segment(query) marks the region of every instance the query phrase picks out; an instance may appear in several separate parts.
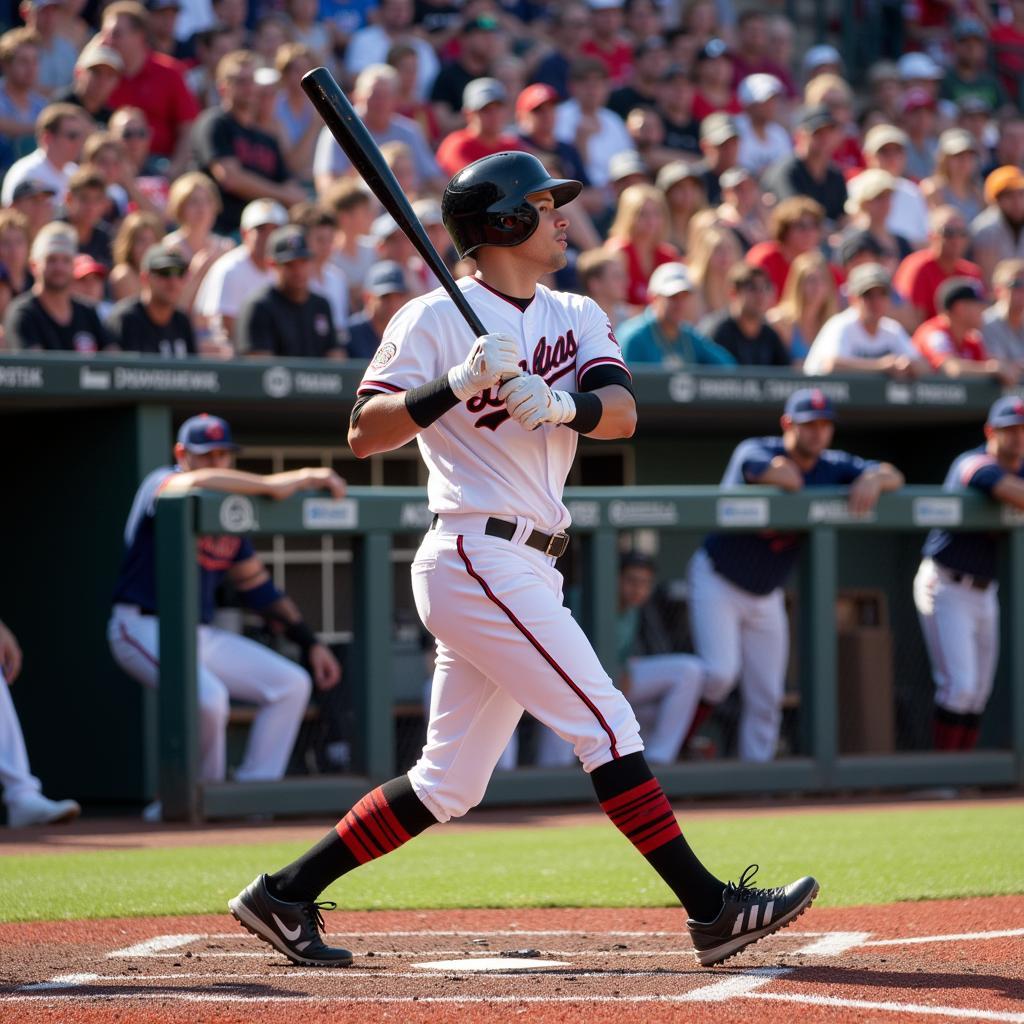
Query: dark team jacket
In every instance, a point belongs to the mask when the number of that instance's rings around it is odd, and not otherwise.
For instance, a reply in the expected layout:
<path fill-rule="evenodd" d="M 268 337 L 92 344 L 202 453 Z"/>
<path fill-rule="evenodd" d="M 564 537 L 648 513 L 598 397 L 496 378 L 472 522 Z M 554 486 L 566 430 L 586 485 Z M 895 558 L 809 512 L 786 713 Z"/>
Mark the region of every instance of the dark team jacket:
<path fill-rule="evenodd" d="M 757 595 L 766 595 L 782 585 L 790 574 L 803 546 L 805 534 L 768 530 L 755 533 L 725 533 L 708 535 L 703 545 L 718 573 L 740 588 Z M 781 436 L 746 439 L 735 449 L 721 481 L 721 487 L 735 487 L 748 484 L 767 470 L 774 457 L 787 454 Z M 839 450 L 825 450 L 811 469 L 803 473 L 805 487 L 847 485 L 878 464 Z"/>
<path fill-rule="evenodd" d="M 922 552 L 925 557 L 929 557 L 949 570 L 991 580 L 997 575 L 997 563 L 999 535 L 988 531 L 956 532 L 934 528 L 928 534 Z M 975 488 L 990 497 L 996 484 L 1008 473 L 982 445 L 961 454 L 953 461 L 943 484 L 943 490 L 953 492 L 962 491 L 966 488 Z M 1015 474 L 1024 479 L 1024 465 Z"/>

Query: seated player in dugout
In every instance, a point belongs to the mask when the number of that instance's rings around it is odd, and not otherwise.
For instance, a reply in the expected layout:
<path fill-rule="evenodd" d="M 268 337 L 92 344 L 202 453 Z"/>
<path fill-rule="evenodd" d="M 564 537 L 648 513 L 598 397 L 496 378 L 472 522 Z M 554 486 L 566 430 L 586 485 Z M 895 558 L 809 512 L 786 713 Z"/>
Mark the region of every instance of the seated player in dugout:
<path fill-rule="evenodd" d="M 798 559 L 806 534 L 768 530 L 755 533 L 724 532 L 709 535 L 690 561 L 688 576 L 691 625 L 697 660 L 703 672 L 702 696 L 689 731 L 691 737 L 739 682 L 742 699 L 738 755 L 744 761 L 767 762 L 775 756 L 781 722 L 789 642 L 783 587 Z M 903 487 L 904 475 L 889 463 L 869 461 L 831 447 L 836 419 L 831 400 L 818 388 L 796 390 L 787 401 L 781 421 L 782 436 L 746 439 L 736 447 L 719 486 L 726 488 L 756 485 L 774 486 L 791 493 L 822 486 L 848 486 L 849 511 L 857 516 L 871 512 L 881 494 Z"/>
<path fill-rule="evenodd" d="M 438 641 L 426 745 L 414 768 L 367 793 L 314 847 L 273 874 L 261 874 L 227 904 L 241 924 L 295 963 L 324 968 L 350 965 L 350 951 L 324 944 L 321 892 L 336 879 L 408 842 L 430 827 L 464 815 L 483 798 L 490 776 L 525 710 L 572 744 L 606 814 L 673 892 L 687 913 L 686 927 L 701 965 L 716 964 L 799 917 L 820 888 L 810 875 L 774 888 L 753 887 L 754 864 L 728 884 L 712 874 L 685 840 L 667 797 L 650 769 L 635 716 L 563 601 L 563 579 L 555 564 L 570 542 L 563 488 L 581 435 L 608 440 L 631 437 L 637 421 L 631 379 L 605 313 L 592 299 L 547 289 L 539 281 L 566 266 L 568 219 L 562 207 L 580 194 L 581 182 L 554 178 L 534 155 L 512 151 L 482 158 L 458 172 L 445 188 L 441 211 L 460 258 L 474 256 L 480 271 L 456 284 L 491 333 L 476 338 L 443 288 L 412 299 L 393 317 L 357 392 L 347 439 L 360 459 L 397 448 L 415 438 L 428 469 L 428 505 L 434 515 L 411 567 L 413 593 L 422 624 Z"/>
<path fill-rule="evenodd" d="M 981 719 L 990 695 L 998 662 L 1000 614 L 997 579 L 1000 536 L 987 531 L 952 531 L 934 528 L 925 540 L 922 560 L 913 585 L 914 600 L 929 656 L 935 687 L 933 742 L 937 750 L 973 750 L 978 741 Z M 1024 401 L 1013 395 L 998 399 L 990 409 L 984 429 L 985 443 L 956 456 L 947 474 L 942 490 L 953 492 L 976 491 L 1012 507 L 1024 507 Z"/>
<path fill-rule="evenodd" d="M 231 697 L 260 706 L 252 725 L 243 759 L 233 776 L 239 781 L 276 780 L 284 775 L 311 691 L 310 674 L 318 690 L 328 690 L 340 682 L 341 668 L 331 651 L 319 641 L 293 600 L 279 590 L 247 537 L 236 534 L 201 537 L 198 545 L 200 620 L 197 642 L 200 754 L 200 779 L 218 782 L 226 777 L 226 729 Z M 263 476 L 232 468 L 238 449 L 226 420 L 202 413 L 183 422 L 174 447 L 175 465 L 156 468 L 143 481 L 134 498 L 124 532 L 125 550 L 108 627 L 108 641 L 117 665 L 146 687 L 159 685 L 159 610 L 157 601 L 155 517 L 158 498 L 199 489 L 282 500 L 302 491 L 325 491 L 337 499 L 345 494 L 345 482 L 330 468 L 310 467 Z M 213 625 L 215 592 L 226 577 L 244 603 L 300 648 L 310 672 L 262 644 Z M 159 801 L 146 809 L 146 818 L 160 820 Z"/>

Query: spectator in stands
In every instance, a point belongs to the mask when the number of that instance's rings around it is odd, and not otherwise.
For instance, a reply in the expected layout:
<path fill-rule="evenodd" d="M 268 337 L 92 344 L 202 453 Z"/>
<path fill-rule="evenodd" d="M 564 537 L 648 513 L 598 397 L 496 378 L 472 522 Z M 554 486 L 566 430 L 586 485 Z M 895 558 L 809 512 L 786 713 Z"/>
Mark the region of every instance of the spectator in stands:
<path fill-rule="evenodd" d="M 922 246 L 927 236 L 927 205 L 918 185 L 905 176 L 909 138 L 905 132 L 891 124 L 879 124 L 871 128 L 865 136 L 863 150 L 868 169 L 880 169 L 890 174 L 895 181 L 887 227 L 892 234 L 902 236 L 914 247 Z"/>
<path fill-rule="evenodd" d="M 74 45 L 57 31 L 65 0 L 23 0 L 19 5 L 19 11 L 28 29 L 35 34 L 38 40 L 38 88 L 42 93 L 51 96 L 67 87 L 71 82 L 78 53 Z"/>
<path fill-rule="evenodd" d="M 124 218 L 113 240 L 112 251 L 114 265 L 109 278 L 109 291 L 115 301 L 138 295 L 141 287 L 140 276 L 142 258 L 148 249 L 159 242 L 163 235 L 163 225 L 160 219 L 153 214 L 136 211 Z"/>
<path fill-rule="evenodd" d="M 106 104 L 120 80 L 124 65 L 117 51 L 98 43 L 88 45 L 81 53 L 76 61 L 72 83 L 54 97 L 56 101 L 79 105 L 98 125 L 107 125 L 113 110 Z"/>
<path fill-rule="evenodd" d="M 412 296 L 404 269 L 401 265 L 392 261 L 382 261 L 374 265 L 365 278 L 362 295 L 362 310 L 349 318 L 347 325 L 348 340 L 347 349 L 349 358 L 367 360 L 371 359 L 379 347 L 384 330 L 394 315 Z"/>
<path fill-rule="evenodd" d="M 133 0 L 118 0 L 104 9 L 101 33 L 102 43 L 120 53 L 124 66 L 121 79 L 109 98 L 109 105 L 115 109 L 124 105 L 142 108 L 153 134 L 151 148 L 153 153 L 170 161 L 166 174 L 172 178 L 185 167 L 189 157 L 190 131 L 199 110 L 198 104 L 186 85 L 180 65 L 174 59 L 150 49 L 147 39 L 148 16 L 144 7 Z"/>
<path fill-rule="evenodd" d="M 3 783 L 3 799 L 7 809 L 7 826 L 14 829 L 70 821 L 80 814 L 80 806 L 73 800 L 53 801 L 43 795 L 41 783 L 31 772 L 23 734 L 15 707 L 8 690 L 16 681 L 22 668 L 22 652 L 14 635 L 4 623 L 0 621 L 0 779 Z"/>
<path fill-rule="evenodd" d="M 845 208 L 851 220 L 842 237 L 848 237 L 859 232 L 867 232 L 877 242 L 882 253 L 897 263 L 910 254 L 912 248 L 908 240 L 890 231 L 888 226 L 891 215 L 892 198 L 898 182 L 887 172 L 877 168 L 871 168 L 858 175 L 848 183 L 849 196 Z"/>
<path fill-rule="evenodd" d="M 1000 166 L 1011 165 L 1024 166 L 1024 114 L 1014 108 L 1007 108 L 997 119 L 997 139 L 989 161 L 984 170 L 990 172 Z M 1024 79 L 1021 86 L 1024 88 Z"/>
<path fill-rule="evenodd" d="M 105 323 L 113 304 L 106 299 L 106 280 L 109 272 L 108 267 L 85 254 L 79 253 L 73 260 L 71 292 L 73 297 L 84 302 L 95 310 L 101 321 Z"/>
<path fill-rule="evenodd" d="M 1007 21 L 998 21 L 991 27 L 990 34 L 993 61 L 1000 83 L 1010 102 L 1019 108 L 1023 97 L 1022 88 L 1024 81 L 1024 0 L 1011 0 L 1001 10 L 1005 18 L 1008 14 Z M 999 161 L 1006 164 L 1015 161 Z"/>
<path fill-rule="evenodd" d="M 1024 259 L 1008 259 L 998 263 L 991 278 L 996 301 L 983 312 L 982 336 L 985 348 L 992 357 L 1024 368 Z"/>
<path fill-rule="evenodd" d="M 582 57 L 574 61 L 570 69 L 569 86 L 572 98 L 557 108 L 555 135 L 559 140 L 573 144 L 582 156 L 591 186 L 606 188 L 610 183 L 609 166 L 611 158 L 618 152 L 635 149 L 622 119 L 605 106 L 610 91 L 608 72 L 604 62 L 592 57 Z"/>
<path fill-rule="evenodd" d="M 746 261 L 752 266 L 762 268 L 767 274 L 773 286 L 776 301 L 783 292 L 792 261 L 800 254 L 818 249 L 821 244 L 824 212 L 820 204 L 813 199 L 803 196 L 794 196 L 778 203 L 773 210 L 769 222 L 770 241 L 759 243 L 752 247 L 746 256 Z"/>
<path fill-rule="evenodd" d="M 286 0 L 285 12 L 290 23 L 290 41 L 308 50 L 306 69 L 319 65 L 333 65 L 333 46 L 330 30 L 318 16 L 318 0 Z"/>
<path fill-rule="evenodd" d="M 748 9 L 738 16 L 736 24 L 736 41 L 732 51 L 734 78 L 734 86 L 739 86 L 742 80 L 756 74 L 768 75 L 779 81 L 785 95 L 791 99 L 796 98 L 797 92 L 793 80 L 786 66 L 779 61 L 779 56 L 772 48 L 767 14 L 757 9 Z"/>
<path fill-rule="evenodd" d="M 29 27 L 13 28 L 0 37 L 0 141 L 0 174 L 33 149 L 37 118 L 49 101 L 39 90 L 38 81 L 40 39 Z"/>
<path fill-rule="evenodd" d="M 827 321 L 813 343 L 803 365 L 806 374 L 824 374 L 854 372 L 882 373 L 895 378 L 913 378 L 929 371 L 929 366 L 914 346 L 903 327 L 888 315 L 892 276 L 880 263 L 865 263 L 852 270 L 847 286 L 850 307 Z"/>
<path fill-rule="evenodd" d="M 819 250 L 813 250 L 798 256 L 794 260 L 779 302 L 767 312 L 766 317 L 769 324 L 779 335 L 788 349 L 791 361 L 795 365 L 801 365 L 822 328 L 838 312 L 839 302 L 836 284 L 828 264 Z"/>
<path fill-rule="evenodd" d="M 590 11 L 589 34 L 580 45 L 580 52 L 585 56 L 600 60 L 606 68 L 612 86 L 617 87 L 629 81 L 634 68 L 633 48 L 623 36 L 623 0 L 587 0 Z"/>
<path fill-rule="evenodd" d="M 984 296 L 980 282 L 970 277 L 952 277 L 945 281 L 937 291 L 936 300 L 940 313 L 921 324 L 912 337 L 914 344 L 935 370 L 948 376 L 959 378 L 988 378 L 1007 386 L 1015 385 L 1019 377 L 1018 367 L 990 356 L 985 347 L 981 333 Z"/>
<path fill-rule="evenodd" d="M 978 144 L 970 133 L 961 128 L 953 128 L 945 131 L 938 138 L 938 153 L 935 174 L 921 182 L 921 191 L 931 209 L 941 206 L 952 206 L 958 209 L 967 223 L 971 221 L 984 209 L 985 201 L 979 179 L 979 163 Z"/>
<path fill-rule="evenodd" d="M 418 57 L 415 49 L 405 44 L 400 44 L 391 48 L 388 53 L 387 63 L 398 72 L 396 112 L 416 124 L 426 139 L 431 149 L 435 148 L 444 134 L 433 105 L 428 101 L 419 99 L 416 90 L 418 75 Z"/>
<path fill-rule="evenodd" d="M 627 302 L 640 307 L 646 303 L 648 280 L 655 268 L 678 258 L 678 252 L 667 242 L 668 222 L 668 208 L 663 195 L 654 185 L 636 184 L 626 188 L 619 199 L 615 219 L 609 232 L 606 248 L 618 256 L 628 276 Z"/>
<path fill-rule="evenodd" d="M 695 88 L 693 104 L 693 115 L 702 122 L 713 113 L 739 114 L 741 109 L 733 87 L 733 63 L 726 43 L 720 38 L 711 38 L 701 48 L 694 57 L 691 73 Z"/>
<path fill-rule="evenodd" d="M 197 354 L 191 321 L 179 308 L 189 264 L 179 252 L 159 243 L 146 250 L 142 260 L 140 275 L 140 292 L 138 296 L 125 299 L 115 305 L 106 322 L 112 343 L 122 350 L 159 355 L 169 358 L 183 358 Z"/>
<path fill-rule="evenodd" d="M 764 270 L 744 262 L 737 262 L 729 272 L 730 304 L 724 311 L 708 319 L 708 334 L 712 340 L 731 354 L 739 365 L 766 365 L 789 366 L 791 361 L 788 350 L 775 330 L 767 324 L 765 315 L 773 299 L 772 281 Z"/>
<path fill-rule="evenodd" d="M 269 198 L 286 205 L 305 199 L 305 190 L 291 178 L 276 139 L 255 124 L 255 75 L 258 60 L 251 51 L 233 51 L 222 59 L 217 70 L 217 84 L 222 106 L 204 111 L 196 121 L 192 134 L 195 160 L 198 167 L 217 183 L 221 196 L 221 208 L 216 225 L 217 231 L 226 234 L 238 230 L 242 211 L 247 202 L 260 198 Z"/>
<path fill-rule="evenodd" d="M 618 334 L 624 358 L 628 364 L 655 364 L 672 370 L 685 365 L 735 365 L 735 360 L 732 355 L 693 328 L 696 308 L 695 297 L 696 287 L 686 267 L 680 263 L 667 263 L 658 267 L 652 275 L 648 287 L 649 300 L 643 312 L 622 324 Z"/>
<path fill-rule="evenodd" d="M 996 264 L 1003 260 L 1024 258 L 1024 171 L 1013 165 L 1006 165 L 991 172 L 986 179 L 984 189 L 987 206 L 970 224 L 972 256 L 981 269 L 983 281 L 990 283 Z"/>
<path fill-rule="evenodd" d="M 583 252 L 577 258 L 575 270 L 581 291 L 596 302 L 606 314 L 613 330 L 618 330 L 621 324 L 636 313 L 636 309 L 627 303 L 628 276 L 621 262 L 615 255 L 602 248 Z"/>
<path fill-rule="evenodd" d="M 586 208 L 592 213 L 600 212 L 605 207 L 605 198 L 602 192 L 589 187 L 585 166 L 579 151 L 572 143 L 560 141 L 555 135 L 556 113 L 558 95 L 552 87 L 542 83 L 534 83 L 523 90 L 516 99 L 515 114 L 517 133 L 522 146 L 536 154 L 550 170 L 553 163 L 557 170 L 551 171 L 564 177 L 580 181 L 584 184 L 583 202 Z"/>
<path fill-rule="evenodd" d="M 940 206 L 932 211 L 929 217 L 929 247 L 913 252 L 902 261 L 893 280 L 894 287 L 905 301 L 915 308 L 919 322 L 935 316 L 937 312 L 935 298 L 938 287 L 948 278 L 967 276 L 981 281 L 981 271 L 978 266 L 964 258 L 968 245 L 968 232 L 965 218 L 954 206 Z"/>
<path fill-rule="evenodd" d="M 940 93 L 942 98 L 958 102 L 968 96 L 982 98 L 991 110 L 997 110 L 1007 102 L 1006 94 L 998 79 L 989 69 L 988 32 L 984 24 L 975 17 L 964 17 L 954 23 L 953 30 L 953 62 L 941 84 Z"/>
<path fill-rule="evenodd" d="M 414 32 L 414 5 L 412 0 L 381 0 L 377 10 L 377 22 L 354 32 L 345 51 L 345 69 L 350 75 L 358 76 L 371 65 L 384 64 L 391 46 L 401 43 L 411 46 L 417 51 L 419 61 L 419 77 L 418 96 L 425 99 L 430 93 L 431 86 L 439 73 L 440 63 L 433 46 Z"/>
<path fill-rule="evenodd" d="M 805 85 L 811 82 L 817 77 L 825 74 L 842 75 L 844 71 L 842 57 L 836 48 L 828 44 L 820 44 L 811 47 L 807 50 L 802 61 Z"/>
<path fill-rule="evenodd" d="M 669 211 L 669 223 L 668 240 L 682 253 L 686 254 L 690 221 L 694 214 L 707 208 L 707 199 L 701 167 L 696 162 L 680 160 L 665 165 L 657 174 L 656 186 L 665 196 Z"/>
<path fill-rule="evenodd" d="M 805 87 L 804 102 L 807 107 L 824 106 L 835 119 L 839 142 L 832 156 L 832 162 L 845 176 L 864 168 L 864 159 L 859 142 L 859 129 L 854 119 L 854 94 L 849 84 L 837 74 L 826 74 L 818 76 Z"/>
<path fill-rule="evenodd" d="M 627 131 L 638 153 L 652 174 L 663 166 L 677 158 L 679 153 L 665 145 L 665 130 L 659 114 L 653 107 L 646 106 L 633 108 L 629 113 L 625 122 Z"/>
<path fill-rule="evenodd" d="M 250 34 L 247 49 L 256 55 L 260 72 L 273 71 L 274 59 L 278 48 L 291 40 L 291 26 L 288 18 L 278 11 L 268 10 L 257 17 L 256 23 Z M 257 86 L 269 84 L 269 80 L 258 74 Z"/>
<path fill-rule="evenodd" d="M 669 66 L 669 55 L 664 39 L 658 35 L 641 39 L 636 46 L 634 53 L 635 63 L 630 80 L 611 92 L 607 106 L 625 120 L 634 108 L 657 108 L 660 92 L 660 84 Z"/>
<path fill-rule="evenodd" d="M 349 285 L 344 273 L 331 259 L 338 223 L 337 215 L 322 205 L 309 202 L 294 205 L 289 212 L 290 223 L 297 225 L 303 230 L 312 262 L 309 285 L 311 290 L 327 300 L 331 310 L 333 324 L 340 339 L 344 343 L 344 331 L 349 315 Z M 429 232 L 426 218 L 418 214 L 420 221 Z M 437 251 L 444 252 L 446 247 L 441 247 Z"/>
<path fill-rule="evenodd" d="M 42 227 L 32 243 L 30 263 L 35 282 L 31 290 L 10 303 L 5 320 L 5 334 L 8 347 L 16 351 L 43 349 L 69 351 L 87 355 L 96 353 L 107 346 L 107 336 L 95 310 L 71 295 L 73 264 L 77 248 L 77 240 L 73 229 L 67 224 L 53 223 Z"/>
<path fill-rule="evenodd" d="M 945 75 L 943 68 L 925 52 L 912 51 L 903 54 L 898 61 L 900 78 L 907 93 L 917 90 L 927 93 L 933 100 L 937 100 L 940 83 Z"/>
<path fill-rule="evenodd" d="M 726 225 L 717 225 L 698 232 L 688 254 L 688 264 L 695 287 L 695 320 L 700 321 L 725 309 L 728 304 L 730 293 L 729 274 L 733 266 L 742 259 L 742 252 L 734 233 Z"/>
<path fill-rule="evenodd" d="M 870 90 L 868 100 L 870 107 L 880 111 L 886 123 L 893 123 L 898 119 L 901 108 L 902 88 L 898 65 L 888 59 L 875 62 L 868 70 L 867 81 Z"/>
<path fill-rule="evenodd" d="M 70 104 L 50 104 L 41 111 L 36 122 L 36 136 L 38 148 L 14 163 L 5 175 L 0 193 L 0 205 L 11 206 L 16 186 L 29 179 L 40 182 L 53 189 L 57 202 L 63 202 L 69 177 L 75 169 L 88 129 L 87 115 L 79 108 Z"/>
<path fill-rule="evenodd" d="M 739 146 L 739 132 L 734 118 L 726 113 L 711 113 L 703 119 L 700 129 L 700 145 L 703 157 L 699 165 L 708 203 L 712 206 L 717 206 L 721 200 L 721 191 L 720 178 L 723 173 L 736 165 Z"/>
<path fill-rule="evenodd" d="M 192 41 L 194 47 L 196 64 L 186 71 L 186 84 L 197 99 L 202 109 L 218 105 L 219 99 L 216 84 L 216 69 L 220 60 L 235 48 L 235 43 L 242 44 L 234 32 L 226 26 L 218 23 L 197 32 Z"/>
<path fill-rule="evenodd" d="M 439 191 L 443 184 L 442 173 L 419 128 L 415 123 L 397 114 L 398 86 L 398 75 L 394 68 L 384 64 L 367 66 L 360 74 L 352 91 L 352 103 L 378 146 L 390 141 L 405 142 L 414 154 L 421 189 Z M 350 170 L 350 162 L 325 126 L 318 137 L 314 156 L 313 171 L 318 195 L 325 195 L 334 181 Z"/>
<path fill-rule="evenodd" d="M 287 224 L 287 213 L 280 204 L 268 199 L 257 199 L 249 203 L 242 212 L 240 223 L 242 242 L 214 262 L 198 290 L 194 306 L 194 318 L 201 345 L 208 342 L 221 347 L 229 345 L 235 333 L 235 324 L 245 300 L 261 287 L 273 283 L 274 277 L 267 252 L 267 240 L 274 229 Z"/>
<path fill-rule="evenodd" d="M 756 177 L 739 165 L 726 171 L 719 178 L 722 191 L 722 202 L 716 210 L 719 221 L 730 229 L 735 236 L 744 254 L 756 244 L 768 240 L 768 229 L 765 217 L 765 207 Z"/>
<path fill-rule="evenodd" d="M 903 97 L 901 127 L 905 130 L 907 138 L 906 155 L 906 175 L 913 180 L 920 181 L 930 176 L 935 169 L 938 152 L 936 100 L 932 92 L 920 87 L 908 88 Z"/>
<path fill-rule="evenodd" d="M 430 100 L 444 135 L 460 127 L 463 100 L 466 88 L 472 80 L 492 76 L 494 62 L 502 51 L 503 42 L 498 21 L 490 15 L 468 18 L 460 32 L 458 57 L 443 64 L 430 89 Z"/>
<path fill-rule="evenodd" d="M 54 219 L 55 197 L 53 187 L 35 179 L 30 178 L 22 181 L 14 190 L 11 204 L 9 208 L 23 217 L 27 228 L 29 243 L 36 235 L 40 228 Z M 11 277 L 17 294 L 26 289 L 19 286 L 19 278 L 15 275 Z"/>
<path fill-rule="evenodd" d="M 17 296 L 31 288 L 33 281 L 28 268 L 29 249 L 32 238 L 28 221 L 24 214 L 15 209 L 0 209 L 0 267 L 4 272 L 12 297 Z"/>
<path fill-rule="evenodd" d="M 78 251 L 88 255 L 109 270 L 112 265 L 112 234 L 103 217 L 108 205 L 105 179 L 95 170 L 83 165 L 69 179 L 66 206 L 66 214 L 64 218 L 75 230 L 78 241 Z"/>
<path fill-rule="evenodd" d="M 265 286 L 246 299 L 241 309 L 235 329 L 235 349 L 251 356 L 306 357 L 344 358 L 344 350 L 340 345 L 328 301 L 310 289 L 310 279 L 313 267 L 312 254 L 307 245 L 303 228 L 290 224 L 274 231 L 267 241 L 267 253 L 273 266 L 274 282 Z"/>
<path fill-rule="evenodd" d="M 374 242 L 368 236 L 374 217 L 373 197 L 361 180 L 349 178 L 341 180 L 329 190 L 325 198 L 325 205 L 337 215 L 338 227 L 331 261 L 342 270 L 348 282 L 351 308 L 358 308 L 364 281 L 376 258 Z"/>
<path fill-rule="evenodd" d="M 688 157 L 700 155 L 699 135 L 700 123 L 693 113 L 693 102 L 695 95 L 695 88 L 685 65 L 675 63 L 666 68 L 658 87 L 658 102 L 655 109 L 661 119 L 664 129 L 664 145 Z"/>
<path fill-rule="evenodd" d="M 788 131 L 779 122 L 778 98 L 784 94 L 785 88 L 781 80 L 771 74 L 752 74 L 740 81 L 738 87 L 738 98 L 744 112 L 735 119 L 739 135 L 739 146 L 737 162 L 753 174 L 758 176 L 769 167 L 790 157 L 793 151 L 793 144 Z"/>
<path fill-rule="evenodd" d="M 830 110 L 825 106 L 805 107 L 798 116 L 793 156 L 782 161 L 767 170 L 762 177 L 762 185 L 780 201 L 797 196 L 807 196 L 821 205 L 827 220 L 834 224 L 841 224 L 845 218 L 846 184 L 842 173 L 833 162 L 833 156 L 841 140 L 838 123 Z"/>
<path fill-rule="evenodd" d="M 450 177 L 475 160 L 504 151 L 522 149 L 519 139 L 505 132 L 508 121 L 508 99 L 504 86 L 494 78 L 480 78 L 470 82 L 466 87 L 462 102 L 462 111 L 467 123 L 466 127 L 452 132 L 443 139 L 436 153 L 437 162 L 446 177 Z"/>
<path fill-rule="evenodd" d="M 182 56 L 184 49 L 177 39 L 175 33 L 175 27 L 182 5 L 182 0 L 146 0 L 145 4 L 148 15 L 148 32 L 151 47 L 154 51 L 174 58 Z"/>
<path fill-rule="evenodd" d="M 590 31 L 590 14 L 586 5 L 570 1 L 563 4 L 555 5 L 550 13 L 549 36 L 553 49 L 538 63 L 532 76 L 532 82 L 546 84 L 555 90 L 560 100 L 564 101 L 570 99 L 570 65 L 581 55 L 583 42 L 588 38 Z"/>
<path fill-rule="evenodd" d="M 322 124 L 301 86 L 301 77 L 315 65 L 315 54 L 310 48 L 299 43 L 286 43 L 277 52 L 274 66 L 280 76 L 280 85 L 274 101 L 274 117 L 285 144 L 283 151 L 290 175 L 301 183 L 313 183 L 313 152 Z"/>
<path fill-rule="evenodd" d="M 163 171 L 166 167 L 166 161 L 152 156 L 150 152 L 152 133 L 143 111 L 136 107 L 120 107 L 110 116 L 109 131 L 112 138 L 123 145 L 126 159 L 126 169 L 120 180 L 126 194 L 127 204 L 122 200 L 119 205 L 163 215 L 165 211 L 169 186 L 169 182 Z"/>

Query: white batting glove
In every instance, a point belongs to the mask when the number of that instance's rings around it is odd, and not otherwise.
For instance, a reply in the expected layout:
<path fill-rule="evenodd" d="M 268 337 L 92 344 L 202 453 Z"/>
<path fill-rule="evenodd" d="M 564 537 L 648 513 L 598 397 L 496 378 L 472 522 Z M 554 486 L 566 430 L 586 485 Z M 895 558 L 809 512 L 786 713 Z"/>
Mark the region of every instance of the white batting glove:
<path fill-rule="evenodd" d="M 522 375 L 506 382 L 499 390 L 498 398 L 504 401 L 508 412 L 524 429 L 532 431 L 542 423 L 559 424 L 573 419 L 576 414 L 575 404 L 569 392 L 551 389 L 540 375 Z"/>
<path fill-rule="evenodd" d="M 461 401 L 465 401 L 482 391 L 497 385 L 503 380 L 520 374 L 520 345 L 516 339 L 507 334 L 488 334 L 477 338 L 465 361 L 449 370 L 448 379 L 453 392 Z"/>

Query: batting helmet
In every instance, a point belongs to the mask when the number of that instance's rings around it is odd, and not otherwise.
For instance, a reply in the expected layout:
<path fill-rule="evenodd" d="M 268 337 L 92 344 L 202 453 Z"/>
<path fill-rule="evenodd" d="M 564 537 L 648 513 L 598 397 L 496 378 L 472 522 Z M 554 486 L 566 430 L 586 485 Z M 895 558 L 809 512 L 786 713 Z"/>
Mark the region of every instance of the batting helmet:
<path fill-rule="evenodd" d="M 509 247 L 518 245 L 530 237 L 539 225 L 539 212 L 527 200 L 527 196 L 546 191 L 553 193 L 555 207 L 560 207 L 575 198 L 583 188 L 579 181 L 552 178 L 537 156 L 523 152 L 501 152 L 475 161 L 454 175 L 445 188 L 441 204 L 443 221 L 460 257 L 466 257 L 483 245 Z"/>

